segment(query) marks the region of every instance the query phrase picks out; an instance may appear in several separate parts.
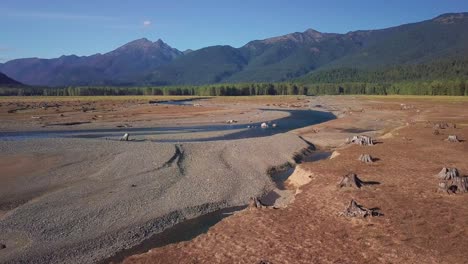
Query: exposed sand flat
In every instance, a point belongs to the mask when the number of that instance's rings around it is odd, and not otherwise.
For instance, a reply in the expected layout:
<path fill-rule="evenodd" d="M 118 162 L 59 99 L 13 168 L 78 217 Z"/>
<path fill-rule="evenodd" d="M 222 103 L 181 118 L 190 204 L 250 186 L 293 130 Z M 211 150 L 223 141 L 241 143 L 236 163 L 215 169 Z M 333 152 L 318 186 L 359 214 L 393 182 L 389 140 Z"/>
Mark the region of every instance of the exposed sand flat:
<path fill-rule="evenodd" d="M 2 172 L 2 183 L 0 187 L 0 210 L 7 210 L 0 220 L 0 242 L 8 246 L 0 252 L 0 262 L 53 263 L 91 263 L 107 257 L 119 250 L 136 244 L 167 227 L 189 218 L 225 207 L 246 204 L 249 198 L 262 195 L 274 187 L 272 181 L 266 174 L 268 167 L 292 161 L 293 153 L 310 146 L 294 134 L 286 133 L 269 137 L 227 141 L 176 144 L 145 142 L 126 142 L 86 139 L 40 139 L 20 141 L 0 141 L 0 159 L 3 165 L 19 162 L 18 169 L 15 164 L 7 166 L 7 170 Z M 14 244 L 22 237 L 29 238 L 19 247 Z"/>

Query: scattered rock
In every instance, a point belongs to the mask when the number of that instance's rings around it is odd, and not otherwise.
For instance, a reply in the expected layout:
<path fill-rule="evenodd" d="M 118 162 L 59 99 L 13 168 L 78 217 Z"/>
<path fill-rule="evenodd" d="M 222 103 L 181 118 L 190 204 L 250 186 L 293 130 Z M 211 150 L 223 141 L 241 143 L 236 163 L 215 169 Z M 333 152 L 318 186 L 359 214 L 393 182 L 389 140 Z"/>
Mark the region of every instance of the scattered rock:
<path fill-rule="evenodd" d="M 350 203 L 342 213 L 340 213 L 341 216 L 352 217 L 359 217 L 364 218 L 369 216 L 372 217 L 376 216 L 380 216 L 384 215 L 379 211 L 379 208 L 370 208 L 370 209 L 358 204 L 353 198 Z"/>
<path fill-rule="evenodd" d="M 368 163 L 373 163 L 374 161 L 374 159 L 368 154 L 362 154 L 361 156 L 360 154 L 359 160 L 362 162 L 366 163 L 370 164 Z"/>
<path fill-rule="evenodd" d="M 6 247 L 6 245 L 1 243 L 0 244 L 0 250 L 3 249 L 7 248 Z"/>
<path fill-rule="evenodd" d="M 460 141 L 456 135 L 449 135 L 447 139 L 448 142 L 459 143 Z"/>
<path fill-rule="evenodd" d="M 121 141 L 128 141 L 129 139 L 129 134 L 127 133 L 126 132 L 120 140 Z"/>
<path fill-rule="evenodd" d="M 355 144 L 367 146 L 368 145 L 374 145 L 374 142 L 372 138 L 368 136 L 362 135 L 358 135 L 360 136 L 354 136 L 350 138 L 348 138 L 346 142 L 349 144 Z"/>
<path fill-rule="evenodd" d="M 269 127 L 267 123 L 262 123 L 261 126 L 261 128 L 268 128 Z"/>
<path fill-rule="evenodd" d="M 276 122 L 275 124 L 274 122 L 272 125 L 272 128 L 276 128 L 277 126 Z"/>
<path fill-rule="evenodd" d="M 132 184 L 131 187 L 137 187 L 137 185 L 136 184 Z"/>
<path fill-rule="evenodd" d="M 434 129 L 432 133 L 434 135 L 440 135 L 440 131 L 438 129 Z"/>
<path fill-rule="evenodd" d="M 239 122 L 236 120 L 227 120 L 226 123 L 231 124 Z"/>
<path fill-rule="evenodd" d="M 273 263 L 267 260 L 261 260 L 256 264 L 273 264 Z"/>

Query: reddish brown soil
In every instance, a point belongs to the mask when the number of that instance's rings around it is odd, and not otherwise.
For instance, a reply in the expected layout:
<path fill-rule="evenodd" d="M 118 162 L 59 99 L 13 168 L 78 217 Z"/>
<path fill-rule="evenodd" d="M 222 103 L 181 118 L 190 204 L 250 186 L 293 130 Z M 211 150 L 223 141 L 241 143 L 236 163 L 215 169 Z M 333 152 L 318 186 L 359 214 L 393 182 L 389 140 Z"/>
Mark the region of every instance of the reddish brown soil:
<path fill-rule="evenodd" d="M 459 168 L 464 175 L 468 174 L 468 142 L 452 143 L 443 140 L 453 133 L 468 141 L 468 102 L 447 100 L 385 99 L 345 98 L 325 98 L 326 102 L 335 106 L 335 110 L 346 112 L 346 117 L 297 132 L 312 141 L 316 140 L 325 146 L 338 146 L 350 133 L 348 128 L 376 129 L 375 135 L 383 135 L 375 146 L 366 147 L 345 145 L 336 149 L 340 154 L 336 158 L 303 165 L 312 175 L 312 181 L 303 187 L 293 203 L 284 209 L 257 209 L 245 210 L 218 223 L 206 233 L 192 240 L 155 249 L 145 254 L 133 256 L 125 260 L 125 263 L 259 263 L 262 259 L 275 263 L 467 263 L 466 252 L 468 245 L 468 194 L 450 195 L 436 191 L 438 182 L 435 176 L 445 165 Z M 362 219 L 351 219 L 339 215 L 352 198 L 368 208 L 379 207 L 384 216 Z M 357 173 L 362 180 L 381 182 L 377 185 L 365 187 L 360 190 L 341 190 L 336 186 L 342 176 L 350 172 Z M 445 121 L 457 123 L 457 128 L 440 130 L 441 134 L 436 136 L 429 121 Z M 372 165 L 361 164 L 357 159 L 363 152 L 380 159 Z M 401 102 L 411 105 L 411 109 L 402 109 Z M 352 106 L 361 111 L 348 110 Z M 327 133 L 331 139 L 327 141 Z"/>

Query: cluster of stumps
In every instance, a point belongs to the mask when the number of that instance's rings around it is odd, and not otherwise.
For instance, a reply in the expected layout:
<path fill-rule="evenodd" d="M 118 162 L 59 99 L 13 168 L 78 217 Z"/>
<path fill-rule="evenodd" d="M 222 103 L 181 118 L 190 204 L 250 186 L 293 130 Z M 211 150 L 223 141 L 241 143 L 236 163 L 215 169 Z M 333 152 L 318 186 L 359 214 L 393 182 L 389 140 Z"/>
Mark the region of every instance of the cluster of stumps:
<path fill-rule="evenodd" d="M 349 204 L 345 209 L 340 215 L 348 217 L 368 217 L 381 216 L 383 215 L 378 208 L 367 208 L 359 204 L 353 199 L 352 199 Z M 374 181 L 364 181 L 359 178 L 355 173 L 349 173 L 343 177 L 338 186 L 340 188 L 354 188 L 359 189 L 367 185 L 375 185 L 381 183 Z M 354 136 L 346 140 L 346 144 L 356 144 L 362 146 L 373 146 L 375 143 L 371 137 L 363 135 L 358 136 Z M 371 164 L 378 160 L 367 154 L 361 154 L 358 159 L 360 161 L 367 164 Z"/>
<path fill-rule="evenodd" d="M 468 176 L 461 176 L 459 170 L 456 168 L 451 168 L 444 167 L 437 176 L 438 180 L 439 178 L 438 191 L 450 194 L 463 193 L 468 192 Z M 433 135 L 440 135 L 440 130 L 449 129 L 453 129 L 457 128 L 456 124 L 450 123 L 441 122 L 433 124 Z M 453 143 L 457 143 L 461 142 L 457 135 L 449 135 L 446 141 Z"/>
<path fill-rule="evenodd" d="M 437 176 L 439 180 L 438 191 L 444 192 L 449 194 L 466 193 L 468 192 L 468 176 L 461 176 L 457 168 L 448 168 L 444 167 Z M 383 215 L 378 208 L 367 208 L 358 204 L 353 198 L 344 211 L 340 215 L 351 217 L 358 217 L 379 216 Z M 377 182 L 362 181 L 355 173 L 350 173 L 342 177 L 341 181 L 338 185 L 339 188 L 344 188 L 346 187 L 359 189 L 365 185 L 380 184 Z M 354 136 L 346 140 L 346 144 L 356 144 L 362 146 L 370 146 L 374 145 L 374 140 L 368 136 L 361 135 L 359 136 Z M 456 128 L 456 125 L 451 123 L 436 123 L 433 127 L 433 135 L 440 135 L 439 129 Z M 376 159 L 368 154 L 361 154 L 358 160 L 367 164 L 373 163 Z M 446 141 L 453 143 L 461 142 L 457 135 L 449 135 Z"/>

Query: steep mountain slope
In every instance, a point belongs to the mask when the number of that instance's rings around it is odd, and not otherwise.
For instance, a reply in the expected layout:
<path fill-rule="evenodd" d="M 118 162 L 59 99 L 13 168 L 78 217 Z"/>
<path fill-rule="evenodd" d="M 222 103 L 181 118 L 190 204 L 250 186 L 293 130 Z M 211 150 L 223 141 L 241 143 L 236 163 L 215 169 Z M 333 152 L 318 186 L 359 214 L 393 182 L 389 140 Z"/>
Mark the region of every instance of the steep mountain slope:
<path fill-rule="evenodd" d="M 0 87 L 10 87 L 23 86 L 23 84 L 15 80 L 0 72 Z"/>
<path fill-rule="evenodd" d="M 161 83 L 170 84 L 194 84 L 220 82 L 247 82 L 270 81 L 282 81 L 295 78 L 316 70 L 348 67 L 357 68 L 367 68 L 384 67 L 392 65 L 425 63 L 446 58 L 453 58 L 468 57 L 468 13 L 442 15 L 431 20 L 379 30 L 368 30 L 351 32 L 344 34 L 323 33 L 310 29 L 302 33 L 298 32 L 268 39 L 253 41 L 238 49 L 245 63 L 235 71 L 229 71 L 229 74 L 217 75 L 224 78 L 205 78 L 204 74 L 196 67 L 203 64 L 208 58 L 215 63 L 211 58 L 219 56 L 219 51 L 211 48 L 204 49 L 199 56 L 194 56 L 200 51 L 194 51 L 190 53 L 193 57 L 190 62 L 182 67 L 183 60 L 178 61 L 179 69 L 183 68 L 183 78 L 177 79 L 167 73 L 172 64 L 159 68 L 154 74 Z M 224 60 L 235 61 L 239 54 L 233 52 L 229 54 L 223 54 Z M 223 68 L 224 63 L 214 65 L 209 66 L 215 69 Z M 232 55 L 231 59 L 225 59 Z"/>
<path fill-rule="evenodd" d="M 237 72 L 241 71 L 244 66 L 248 62 L 242 54 L 240 50 L 229 46 L 213 46 L 187 53 L 187 54 L 176 59 L 171 63 L 160 68 L 144 78 L 144 83 L 156 85 L 179 84 L 196 84 L 217 83 Z"/>
<path fill-rule="evenodd" d="M 97 54 L 90 56 L 79 57 L 74 55 L 61 57 L 56 59 L 41 59 L 35 58 L 12 60 L 0 66 L 0 70 L 16 79 L 20 80 L 25 83 L 33 85 L 47 85 L 51 86 L 70 85 L 107 84 L 119 84 L 125 82 L 133 83 L 136 76 L 142 76 L 146 73 L 160 66 L 168 63 L 183 54 L 176 49 L 172 48 L 161 40 L 154 42 L 144 39 L 140 39 L 131 42 L 115 50 L 105 54 Z"/>
<path fill-rule="evenodd" d="M 357 52 L 349 54 L 331 63 L 326 67 L 369 67 L 384 66 L 411 63 L 421 63 L 428 62 L 435 59 L 447 58 L 455 58 L 466 57 L 468 54 L 468 13 L 459 13 L 457 14 L 445 14 L 430 20 L 381 30 L 352 32 L 347 34 L 348 36 L 359 35 L 367 35 L 367 45 Z"/>

